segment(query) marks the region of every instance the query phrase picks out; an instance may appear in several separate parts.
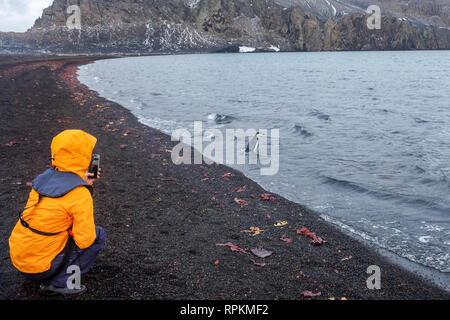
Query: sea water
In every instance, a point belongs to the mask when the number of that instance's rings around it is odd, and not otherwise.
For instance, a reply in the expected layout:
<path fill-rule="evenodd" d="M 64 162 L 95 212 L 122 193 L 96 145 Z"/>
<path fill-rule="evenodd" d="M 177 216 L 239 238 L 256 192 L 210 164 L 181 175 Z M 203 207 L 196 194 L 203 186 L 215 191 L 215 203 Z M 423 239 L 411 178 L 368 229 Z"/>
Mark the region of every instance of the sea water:
<path fill-rule="evenodd" d="M 98 61 L 79 70 L 79 79 L 101 95 L 128 108 L 144 123 L 170 134 L 177 128 L 192 128 L 194 121 L 203 121 L 203 128 L 236 129 L 280 129 L 280 157 L 279 172 L 274 176 L 261 176 L 258 167 L 234 166 L 267 189 L 319 212 L 327 220 L 378 248 L 440 273 L 445 273 L 444 278 L 449 286 L 450 263 L 450 51 L 401 51 L 395 52 L 349 52 L 181 55 L 141 57 Z"/>

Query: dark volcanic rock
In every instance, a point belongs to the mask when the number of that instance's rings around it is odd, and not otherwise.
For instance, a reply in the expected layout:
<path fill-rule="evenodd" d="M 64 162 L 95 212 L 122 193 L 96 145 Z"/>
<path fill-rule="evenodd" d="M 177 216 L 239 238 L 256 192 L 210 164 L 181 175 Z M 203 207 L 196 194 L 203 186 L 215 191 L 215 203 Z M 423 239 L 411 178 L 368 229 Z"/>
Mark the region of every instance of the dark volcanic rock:
<path fill-rule="evenodd" d="M 190 51 L 207 51 L 214 52 L 233 51 L 240 46 L 249 46 L 261 51 L 269 51 L 276 47 L 284 51 L 362 50 L 407 49 L 450 49 L 450 30 L 448 26 L 448 7 L 439 4 L 439 0 L 428 0 L 427 5 L 420 6 L 412 2 L 408 9 L 399 5 L 405 1 L 396 0 L 397 6 L 381 7 L 384 13 L 381 30 L 368 30 L 366 22 L 365 1 L 347 1 L 322 0 L 314 2 L 315 7 L 306 7 L 302 0 L 143 0 L 136 1 L 127 0 L 55 0 L 51 6 L 43 11 L 42 17 L 36 21 L 34 27 L 24 34 L 0 33 L 0 51 L 18 52 L 95 53 L 119 52 L 140 53 Z M 65 24 L 71 14 L 66 10 L 72 4 L 79 5 L 81 12 L 81 30 L 69 30 Z M 424 21 L 436 21 L 436 25 L 426 25 Z M 401 16 L 409 14 L 407 19 Z"/>
<path fill-rule="evenodd" d="M 324 50 L 396 50 L 419 49 L 444 49 L 450 47 L 450 30 L 428 26 L 413 26 L 410 22 L 387 16 L 382 18 L 382 30 L 369 30 L 366 26 L 366 17 L 355 14 L 342 17 L 338 20 L 329 20 L 325 25 L 325 33 Z"/>
<path fill-rule="evenodd" d="M 383 14 L 394 17 L 405 19 L 415 23 L 428 24 L 440 27 L 450 27 L 450 2 L 447 0 L 389 0 L 387 1 L 379 0 L 287 0 L 275 0 L 275 2 L 285 7 L 300 6 L 306 8 L 313 14 L 323 19 L 343 17 L 346 14 L 355 13 L 364 14 L 370 5 L 378 5 L 382 10 Z"/>

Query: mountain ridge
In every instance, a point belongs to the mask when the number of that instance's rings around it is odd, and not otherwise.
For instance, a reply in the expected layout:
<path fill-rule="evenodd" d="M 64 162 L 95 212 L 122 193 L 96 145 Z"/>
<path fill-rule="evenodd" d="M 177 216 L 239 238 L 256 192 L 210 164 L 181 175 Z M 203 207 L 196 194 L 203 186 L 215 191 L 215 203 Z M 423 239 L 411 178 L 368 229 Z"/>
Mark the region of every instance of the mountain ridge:
<path fill-rule="evenodd" d="M 180 52 L 203 51 L 209 52 L 236 51 L 242 46 L 252 47 L 260 51 L 270 51 L 274 48 L 284 51 L 313 51 L 372 50 L 440 49 L 450 49 L 450 30 L 445 23 L 445 6 L 437 5 L 435 13 L 443 12 L 441 17 L 431 26 L 418 18 L 422 14 L 417 14 L 415 19 L 383 14 L 380 30 L 369 30 L 366 21 L 368 17 L 363 10 L 366 0 L 165 0 L 55 0 L 50 7 L 44 9 L 43 14 L 26 33 L 0 33 L 0 50 L 14 52 L 97 53 L 123 52 L 128 53 Z M 79 5 L 81 12 L 81 30 L 69 30 L 66 26 L 66 22 L 70 15 L 66 9 L 71 5 Z M 437 3 L 442 0 L 425 0 Z M 393 0 L 399 3 L 407 0 Z"/>

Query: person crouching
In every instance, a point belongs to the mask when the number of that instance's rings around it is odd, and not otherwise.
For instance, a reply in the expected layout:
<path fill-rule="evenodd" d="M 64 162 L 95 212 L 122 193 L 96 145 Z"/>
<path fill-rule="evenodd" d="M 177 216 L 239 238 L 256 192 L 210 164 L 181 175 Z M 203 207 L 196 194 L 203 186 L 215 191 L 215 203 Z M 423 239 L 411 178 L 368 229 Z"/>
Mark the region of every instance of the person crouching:
<path fill-rule="evenodd" d="M 74 278 L 88 272 L 105 243 L 107 235 L 104 229 L 95 225 L 92 192 L 92 186 L 95 180 L 88 171 L 91 163 L 92 153 L 97 142 L 96 138 L 81 130 L 66 130 L 55 137 L 51 143 L 52 161 L 52 168 L 37 177 L 33 182 L 32 189 L 24 211 L 20 213 L 19 220 L 15 226 L 9 239 L 10 255 L 13 265 L 28 278 L 42 283 L 40 287 L 40 293 L 47 295 L 61 294 L 66 295 L 84 293 L 87 288 Z"/>

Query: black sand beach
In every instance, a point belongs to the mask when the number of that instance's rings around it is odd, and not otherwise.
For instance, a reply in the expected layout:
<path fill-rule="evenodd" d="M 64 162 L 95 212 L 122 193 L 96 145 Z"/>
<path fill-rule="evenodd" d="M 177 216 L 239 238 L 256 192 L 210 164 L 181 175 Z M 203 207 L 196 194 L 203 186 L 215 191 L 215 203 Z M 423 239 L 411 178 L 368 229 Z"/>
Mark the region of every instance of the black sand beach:
<path fill-rule="evenodd" d="M 268 193 L 241 173 L 222 165 L 174 165 L 171 160 L 171 150 L 174 145 L 169 136 L 142 124 L 125 108 L 99 97 L 76 80 L 77 65 L 91 62 L 95 58 L 69 58 L 61 60 L 23 63 L 2 58 L 0 69 L 0 172 L 0 299 L 46 299 L 38 295 L 38 284 L 27 281 L 13 267 L 9 258 L 8 239 L 30 192 L 29 182 L 50 166 L 50 144 L 53 137 L 65 129 L 82 129 L 99 138 L 96 152 L 102 154 L 103 178 L 96 183 L 94 198 L 96 223 L 108 230 L 108 240 L 92 270 L 82 281 L 88 288 L 87 294 L 72 299 L 172 299 L 291 300 L 314 299 L 450 299 L 450 294 L 398 266 L 394 265 L 365 245 L 346 235 L 306 208 L 274 194 L 274 201 L 261 200 L 260 195 Z M 367 267 L 378 264 L 382 271 L 381 290 L 369 290 L 366 285 Z M 310 238 L 295 231 L 306 227 L 327 242 L 319 246 L 313 245 Z M 272 255 L 263 259 L 252 254 L 250 249 L 259 247 L 272 251 Z M 233 252 L 228 246 L 217 246 L 229 242 L 245 250 Z M 253 227 L 265 230 L 256 235 L 245 231 Z M 321 293 L 313 298 L 304 298 L 301 292 Z M 289 238 L 293 242 L 286 242 L 281 239 Z"/>

